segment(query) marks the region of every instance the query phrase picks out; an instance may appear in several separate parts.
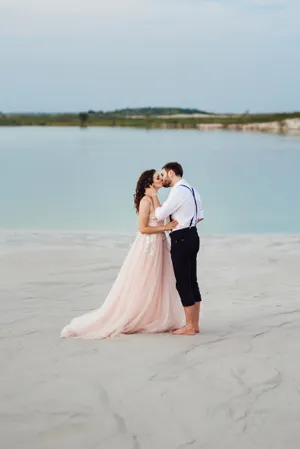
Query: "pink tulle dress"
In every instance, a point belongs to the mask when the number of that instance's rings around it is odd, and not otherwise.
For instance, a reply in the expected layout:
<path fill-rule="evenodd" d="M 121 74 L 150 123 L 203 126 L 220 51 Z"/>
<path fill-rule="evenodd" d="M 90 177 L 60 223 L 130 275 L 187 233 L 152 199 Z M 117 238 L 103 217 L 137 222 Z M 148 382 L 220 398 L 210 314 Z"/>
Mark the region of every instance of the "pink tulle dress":
<path fill-rule="evenodd" d="M 182 327 L 185 323 L 184 313 L 177 290 L 168 244 L 164 233 L 151 234 L 149 235 L 138 233 L 134 242 L 131 247 L 116 279 L 105 301 L 101 307 L 73 319 L 61 332 L 62 338 L 77 337 L 88 339 L 100 339 L 115 336 L 121 334 L 146 333 L 160 333 Z M 164 224 L 156 219 L 152 210 L 149 219 L 149 226 L 160 226 Z"/>

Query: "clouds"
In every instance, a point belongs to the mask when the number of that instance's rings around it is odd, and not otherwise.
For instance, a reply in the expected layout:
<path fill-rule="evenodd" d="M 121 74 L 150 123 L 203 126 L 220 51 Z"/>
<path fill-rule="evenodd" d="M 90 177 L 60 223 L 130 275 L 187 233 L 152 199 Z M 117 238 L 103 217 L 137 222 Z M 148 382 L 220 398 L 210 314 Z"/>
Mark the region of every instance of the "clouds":
<path fill-rule="evenodd" d="M 282 7 L 287 8 L 291 7 L 297 3 L 293 0 L 253 0 L 250 2 L 249 0 L 247 3 L 253 6 L 257 6 L 274 7 Z"/>
<path fill-rule="evenodd" d="M 42 14 L 57 13 L 55 14 L 73 13 L 84 14 L 85 12 L 94 13 L 105 13 L 118 10 L 124 11 L 130 9 L 140 9 L 146 2 L 142 0 L 127 0 L 126 2 L 119 0 L 112 0 L 108 1 L 100 0 L 85 0 L 84 2 L 81 0 L 42 0 L 44 1 L 36 0 L 1 0 L 0 7 L 2 9 L 18 10 L 24 13 L 28 12 Z"/>
<path fill-rule="evenodd" d="M 297 21 L 300 13 L 300 2 L 291 0 L 82 0 L 0 0 L 0 42 L 1 62 L 0 83 L 7 88 L 0 92 L 0 109 L 5 110 L 52 110 L 107 109 L 131 105 L 175 105 L 197 107 L 220 111 L 252 109 L 256 110 L 293 109 L 299 108 L 297 79 L 300 75 L 300 64 L 294 56 L 297 52 L 300 34 Z"/>
<path fill-rule="evenodd" d="M 107 1 L 101 0 L 50 0 L 22 0 L 0 0 L 0 34 L 19 35 L 42 35 L 51 33 L 66 34 L 70 33 L 73 34 L 77 31 L 84 30 L 88 34 L 96 28 L 102 26 L 108 28 L 117 24 L 126 24 L 126 21 L 142 18 L 147 9 L 147 1 L 141 0 L 111 0 Z"/>
<path fill-rule="evenodd" d="M 32 36 L 51 35 L 55 34 L 64 36 L 69 35 L 75 36 L 83 32 L 87 35 L 103 35 L 102 31 L 121 34 L 132 26 L 138 28 L 144 25 L 146 33 L 150 27 L 159 34 L 163 36 L 167 32 L 173 35 L 179 32 L 189 33 L 196 29 L 198 34 L 202 35 L 211 31 L 216 33 L 255 27 L 254 18 L 260 22 L 267 20 L 260 10 L 267 9 L 269 14 L 275 14 L 278 10 L 286 12 L 296 8 L 300 11 L 299 3 L 295 0 L 196 0 L 83 0 L 0 0 L 0 36 Z"/>

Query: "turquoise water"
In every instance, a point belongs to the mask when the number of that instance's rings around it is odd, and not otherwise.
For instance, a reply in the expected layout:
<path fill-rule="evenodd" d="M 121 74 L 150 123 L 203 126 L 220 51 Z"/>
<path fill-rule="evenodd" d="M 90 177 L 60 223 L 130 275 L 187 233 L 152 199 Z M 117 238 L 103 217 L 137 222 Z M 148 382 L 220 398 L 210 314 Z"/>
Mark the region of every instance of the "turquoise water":
<path fill-rule="evenodd" d="M 178 160 L 184 165 L 186 179 L 198 189 L 202 197 L 206 218 L 201 227 L 201 232 L 207 234 L 264 233 L 300 233 L 300 178 L 299 174 L 300 160 L 300 138 L 294 137 L 224 132 L 203 132 L 188 130 L 144 130 L 109 128 L 97 128 L 82 130 L 75 128 L 0 128 L 0 228 L 11 229 L 33 229 L 94 230 L 133 233 L 136 229 L 137 219 L 133 209 L 132 198 L 137 178 L 144 169 L 161 167 L 168 160 Z M 164 189 L 162 199 L 169 193 Z"/>

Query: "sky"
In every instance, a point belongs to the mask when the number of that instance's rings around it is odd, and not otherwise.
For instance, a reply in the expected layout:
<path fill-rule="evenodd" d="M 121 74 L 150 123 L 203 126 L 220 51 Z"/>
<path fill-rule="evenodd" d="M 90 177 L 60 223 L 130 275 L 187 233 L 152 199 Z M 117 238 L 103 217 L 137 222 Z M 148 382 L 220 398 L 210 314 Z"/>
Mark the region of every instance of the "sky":
<path fill-rule="evenodd" d="M 56 112 L 90 110 L 111 110 L 116 108 L 154 106 L 189 107 L 218 113 L 237 112 L 267 112 L 300 110 L 300 60 L 299 56 L 300 38 L 300 0 L 293 0 L 0 0 L 0 112 Z"/>

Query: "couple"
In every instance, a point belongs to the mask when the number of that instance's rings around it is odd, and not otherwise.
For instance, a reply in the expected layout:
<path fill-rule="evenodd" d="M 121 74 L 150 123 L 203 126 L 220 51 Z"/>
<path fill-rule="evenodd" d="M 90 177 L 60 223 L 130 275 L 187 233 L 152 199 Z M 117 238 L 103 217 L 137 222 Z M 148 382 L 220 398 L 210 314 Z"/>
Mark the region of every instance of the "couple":
<path fill-rule="evenodd" d="M 200 244 L 196 226 L 204 218 L 200 196 L 183 178 L 183 168 L 178 162 L 170 162 L 163 167 L 161 176 L 154 170 L 148 170 L 142 173 L 137 183 L 134 199 L 134 203 L 139 219 L 139 232 L 126 258 L 115 282 L 104 303 L 100 308 L 73 319 L 61 332 L 61 337 L 77 337 L 93 339 L 110 337 L 121 334 L 146 333 L 160 333 L 170 331 L 176 335 L 194 335 L 199 332 L 199 323 L 201 296 L 197 280 L 197 256 Z M 161 206 L 157 194 L 160 187 L 172 187 L 171 192 L 166 202 Z M 165 235 L 165 231 L 170 231 L 171 249 L 171 256 Z"/>

